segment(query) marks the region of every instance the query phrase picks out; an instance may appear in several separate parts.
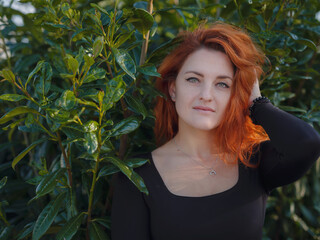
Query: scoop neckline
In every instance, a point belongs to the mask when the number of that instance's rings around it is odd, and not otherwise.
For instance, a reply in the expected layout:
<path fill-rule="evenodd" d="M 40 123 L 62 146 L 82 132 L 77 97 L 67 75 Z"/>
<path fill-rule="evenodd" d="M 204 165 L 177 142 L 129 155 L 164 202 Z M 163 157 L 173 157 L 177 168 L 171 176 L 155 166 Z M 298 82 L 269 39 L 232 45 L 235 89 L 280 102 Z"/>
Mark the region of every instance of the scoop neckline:
<path fill-rule="evenodd" d="M 162 187 L 165 191 L 169 195 L 175 198 L 192 199 L 201 199 L 212 198 L 224 195 L 236 190 L 240 184 L 240 182 L 242 179 L 241 163 L 238 164 L 238 179 L 235 185 L 234 185 L 230 188 L 218 193 L 213 194 L 204 196 L 184 196 L 175 194 L 170 191 L 165 184 L 159 172 L 154 163 L 153 159 L 152 152 L 149 153 L 150 157 L 150 160 L 151 164 L 155 171 L 157 176 L 159 179 L 161 183 Z"/>

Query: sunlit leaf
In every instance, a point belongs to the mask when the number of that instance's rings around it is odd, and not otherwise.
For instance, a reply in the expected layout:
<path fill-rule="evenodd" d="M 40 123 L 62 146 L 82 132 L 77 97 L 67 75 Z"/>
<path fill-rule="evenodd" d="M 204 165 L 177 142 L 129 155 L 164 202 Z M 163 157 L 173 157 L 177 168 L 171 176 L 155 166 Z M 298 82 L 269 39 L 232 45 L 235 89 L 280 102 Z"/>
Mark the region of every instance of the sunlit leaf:
<path fill-rule="evenodd" d="M 15 102 L 25 99 L 28 99 L 25 96 L 17 94 L 4 94 L 0 96 L 0 100 L 10 101 Z"/>
<path fill-rule="evenodd" d="M 113 53 L 116 60 L 119 65 L 129 76 L 135 80 L 136 67 L 135 63 L 129 54 L 129 53 L 122 49 L 111 48 L 112 52 Z"/>

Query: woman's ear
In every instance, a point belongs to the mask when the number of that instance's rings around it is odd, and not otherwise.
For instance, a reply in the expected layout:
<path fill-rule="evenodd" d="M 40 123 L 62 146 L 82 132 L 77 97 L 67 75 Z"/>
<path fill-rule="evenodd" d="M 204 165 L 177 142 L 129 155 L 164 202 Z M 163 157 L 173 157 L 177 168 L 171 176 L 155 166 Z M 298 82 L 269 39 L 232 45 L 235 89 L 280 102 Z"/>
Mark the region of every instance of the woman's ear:
<path fill-rule="evenodd" d="M 169 89 L 169 94 L 173 102 L 175 102 L 176 94 L 176 92 L 175 81 L 173 81 L 169 83 L 169 87 L 168 91 Z"/>

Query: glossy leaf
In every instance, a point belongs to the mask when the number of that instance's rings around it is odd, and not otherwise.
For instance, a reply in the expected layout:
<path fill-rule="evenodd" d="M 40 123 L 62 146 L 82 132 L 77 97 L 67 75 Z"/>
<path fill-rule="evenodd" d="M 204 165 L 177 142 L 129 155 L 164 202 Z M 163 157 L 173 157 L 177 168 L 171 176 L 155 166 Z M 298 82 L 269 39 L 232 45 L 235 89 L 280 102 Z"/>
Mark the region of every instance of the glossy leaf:
<path fill-rule="evenodd" d="M 98 175 L 98 179 L 102 177 L 107 176 L 113 174 L 117 172 L 119 172 L 119 168 L 115 166 L 110 164 L 110 165 L 105 166 L 100 169 L 102 170 L 100 170 Z"/>
<path fill-rule="evenodd" d="M 15 76 L 11 70 L 7 69 L 3 69 L 1 72 L 2 76 L 7 80 L 11 82 L 15 82 Z"/>
<path fill-rule="evenodd" d="M 14 117 L 18 115 L 24 114 L 27 113 L 32 113 L 39 114 L 39 112 L 32 108 L 27 107 L 23 106 L 19 107 L 17 107 L 13 109 L 4 115 L 0 118 L 0 124 L 3 124 L 9 121 Z"/>
<path fill-rule="evenodd" d="M 95 132 L 90 132 L 85 134 L 85 139 L 84 146 L 89 154 L 92 154 L 97 150 L 98 146 L 98 140 L 97 136 Z"/>
<path fill-rule="evenodd" d="M 83 123 L 83 128 L 85 132 L 93 132 L 97 131 L 99 126 L 98 122 L 91 120 L 89 121 L 84 124 Z"/>
<path fill-rule="evenodd" d="M 9 240 L 10 235 L 13 229 L 13 228 L 12 226 L 9 226 L 2 228 L 0 234 L 0 239 L 3 240 Z"/>
<path fill-rule="evenodd" d="M 0 189 L 4 187 L 7 181 L 7 176 L 3 177 L 0 181 Z"/>
<path fill-rule="evenodd" d="M 34 148 L 41 143 L 42 143 L 47 140 L 48 140 L 47 138 L 43 138 L 43 139 L 38 140 L 34 142 L 23 151 L 17 156 L 13 159 L 12 164 L 12 168 L 14 169 L 16 165 L 17 164 L 18 164 L 23 157 Z"/>
<path fill-rule="evenodd" d="M 161 76 L 157 71 L 156 67 L 153 65 L 147 64 L 149 65 L 140 66 L 136 69 L 140 72 L 148 76 L 161 77 Z"/>
<path fill-rule="evenodd" d="M 151 14 L 145 10 L 143 9 L 138 8 L 133 10 L 133 17 L 129 18 L 128 22 L 131 22 L 139 32 L 141 32 L 144 37 L 145 37 L 146 33 L 150 30 L 153 25 L 154 20 Z"/>
<path fill-rule="evenodd" d="M 116 124 L 112 130 L 111 136 L 116 136 L 130 133 L 131 132 L 138 128 L 140 121 L 136 118 L 132 116 L 122 120 Z"/>
<path fill-rule="evenodd" d="M 25 96 L 17 94 L 4 94 L 0 96 L 0 100 L 10 101 L 15 102 L 25 99 L 28 99 Z"/>
<path fill-rule="evenodd" d="M 59 123 L 63 123 L 69 120 L 70 112 L 67 111 L 62 109 L 48 109 L 47 112 L 48 116 L 54 120 Z"/>
<path fill-rule="evenodd" d="M 77 103 L 76 98 L 73 91 L 67 90 L 65 90 L 62 95 L 60 99 L 57 100 L 56 105 L 57 105 L 61 107 L 66 110 L 70 110 L 73 109 L 76 104 Z"/>
<path fill-rule="evenodd" d="M 132 168 L 135 168 L 143 165 L 147 163 L 148 161 L 149 163 L 149 160 L 144 158 L 132 158 L 128 159 L 125 161 L 126 165 Z"/>
<path fill-rule="evenodd" d="M 122 49 L 111 48 L 112 52 L 116 60 L 119 65 L 129 76 L 135 80 L 136 67 L 135 63 L 127 51 L 126 51 Z"/>
<path fill-rule="evenodd" d="M 106 75 L 106 71 L 104 69 L 100 68 L 95 68 L 91 70 L 85 77 L 83 81 L 83 83 L 87 83 L 100 79 L 104 79 Z"/>
<path fill-rule="evenodd" d="M 101 52 L 103 48 L 104 42 L 104 38 L 99 36 L 99 37 L 96 38 L 93 45 L 93 56 L 94 58 L 98 57 Z"/>
<path fill-rule="evenodd" d="M 57 182 L 58 179 L 59 181 L 61 177 L 65 174 L 66 170 L 65 168 L 61 168 L 55 171 L 56 172 L 51 173 L 43 178 L 39 184 L 36 189 L 36 198 L 38 198 L 47 194 L 53 191 L 56 186 Z"/>
<path fill-rule="evenodd" d="M 76 74 L 78 72 L 79 68 L 79 64 L 77 60 L 73 57 L 71 55 L 67 55 L 66 57 L 67 65 L 68 69 L 74 74 Z"/>
<path fill-rule="evenodd" d="M 33 231 L 32 240 L 36 240 L 40 239 L 41 236 L 44 235 L 54 220 L 57 215 L 62 204 L 65 198 L 65 194 L 61 193 L 46 206 L 42 211 L 38 217 L 38 218 L 34 226 Z"/>
<path fill-rule="evenodd" d="M 56 237 L 56 240 L 71 240 L 74 235 L 78 230 L 81 224 L 84 214 L 83 212 L 79 214 L 71 219 L 61 228 Z"/>
<path fill-rule="evenodd" d="M 135 172 L 125 164 L 119 159 L 114 157 L 105 158 L 116 166 L 135 184 L 140 191 L 145 193 L 148 195 L 149 193 L 142 178 Z"/>
<path fill-rule="evenodd" d="M 25 84 L 25 89 L 27 86 L 27 85 L 35 74 L 39 72 L 39 71 L 42 67 L 44 63 L 43 59 L 42 61 L 39 61 L 36 66 L 28 76 L 27 80 Z"/>
<path fill-rule="evenodd" d="M 99 225 L 94 222 L 92 222 L 90 226 L 90 232 L 89 230 L 90 238 L 92 240 L 108 240 L 110 239 L 108 235 L 103 231 Z"/>
<path fill-rule="evenodd" d="M 127 95 L 126 94 L 125 99 L 131 109 L 137 113 L 142 115 L 143 117 L 144 120 L 148 114 L 147 110 L 142 102 L 137 99 L 137 97 L 133 97 L 129 95 Z"/>
<path fill-rule="evenodd" d="M 35 89 L 39 96 L 47 96 L 45 95 L 49 92 L 51 84 L 52 73 L 52 69 L 49 63 L 45 62 L 46 63 L 43 63 L 41 70 L 40 77 L 36 79 L 36 82 Z"/>

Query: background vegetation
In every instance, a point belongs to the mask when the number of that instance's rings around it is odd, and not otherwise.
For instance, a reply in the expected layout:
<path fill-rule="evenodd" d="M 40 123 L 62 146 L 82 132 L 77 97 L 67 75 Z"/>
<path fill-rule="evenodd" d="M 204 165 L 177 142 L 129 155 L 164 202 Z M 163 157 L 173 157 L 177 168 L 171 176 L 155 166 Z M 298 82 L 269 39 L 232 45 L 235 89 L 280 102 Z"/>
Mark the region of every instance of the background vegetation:
<path fill-rule="evenodd" d="M 133 158 L 137 154 L 150 151 L 155 148 L 152 132 L 153 121 L 152 110 L 152 101 L 159 93 L 153 89 L 154 77 L 158 75 L 156 68 L 161 60 L 178 41 L 174 38 L 180 30 L 192 30 L 200 24 L 208 24 L 218 20 L 234 24 L 247 30 L 269 58 L 271 64 L 261 82 L 262 93 L 271 99 L 274 104 L 308 122 L 320 132 L 320 59 L 319 55 L 320 41 L 320 2 L 316 0 L 282 0 L 276 1 L 246 0 L 170 0 L 150 2 L 94 0 L 21 0 L 20 2 L 33 4 L 37 12 L 27 15 L 8 6 L 0 6 L 0 112 L 0 239 L 110 239 L 110 211 L 112 192 L 111 175 L 118 171 L 124 172 L 142 192 L 147 192 L 142 179 L 134 172 L 134 168 L 146 163 L 145 159 Z M 263 239 L 320 239 L 320 160 L 305 177 L 293 184 L 273 191 L 269 199 Z M 23 25 L 15 25 L 12 16 L 21 16 Z"/>

